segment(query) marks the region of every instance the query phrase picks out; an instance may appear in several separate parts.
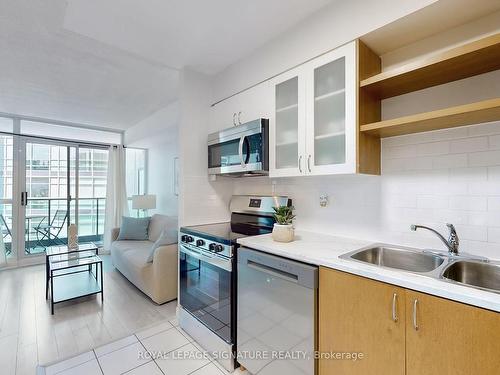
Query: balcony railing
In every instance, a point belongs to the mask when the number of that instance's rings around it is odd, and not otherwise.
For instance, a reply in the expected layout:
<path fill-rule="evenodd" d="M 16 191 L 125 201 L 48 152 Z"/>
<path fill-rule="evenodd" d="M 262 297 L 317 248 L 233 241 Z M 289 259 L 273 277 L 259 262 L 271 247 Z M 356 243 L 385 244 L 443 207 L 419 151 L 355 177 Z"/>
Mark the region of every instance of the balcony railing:
<path fill-rule="evenodd" d="M 25 254 L 33 254 L 43 252 L 47 246 L 67 243 L 67 229 L 68 223 L 76 223 L 76 216 L 75 199 L 70 200 L 69 209 L 67 199 L 57 198 L 29 198 L 26 205 L 25 234 Z M 104 230 L 105 198 L 78 198 L 78 226 L 79 242 L 101 242 Z M 4 205 L 1 211 L 5 222 L 1 222 L 6 252 L 10 253 L 12 249 L 12 206 Z"/>

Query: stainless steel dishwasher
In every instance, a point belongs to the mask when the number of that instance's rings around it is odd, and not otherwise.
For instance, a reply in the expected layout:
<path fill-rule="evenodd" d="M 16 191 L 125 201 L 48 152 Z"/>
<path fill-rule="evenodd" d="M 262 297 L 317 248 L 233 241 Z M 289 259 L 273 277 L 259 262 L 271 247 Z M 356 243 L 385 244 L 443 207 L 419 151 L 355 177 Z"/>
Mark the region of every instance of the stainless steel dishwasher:
<path fill-rule="evenodd" d="M 298 375 L 313 375 L 315 371 L 314 351 L 316 350 L 316 340 L 318 267 L 242 247 L 237 252 L 237 361 L 252 374 L 267 375 L 283 374 Z"/>

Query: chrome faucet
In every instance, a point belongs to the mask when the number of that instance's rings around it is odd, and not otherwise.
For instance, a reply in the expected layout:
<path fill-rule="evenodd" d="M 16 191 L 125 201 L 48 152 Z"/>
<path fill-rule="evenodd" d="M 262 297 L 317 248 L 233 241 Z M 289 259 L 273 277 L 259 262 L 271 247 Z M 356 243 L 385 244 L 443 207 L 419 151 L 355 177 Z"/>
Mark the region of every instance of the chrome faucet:
<path fill-rule="evenodd" d="M 453 224 L 447 223 L 446 225 L 449 229 L 449 237 L 447 241 L 440 233 L 433 229 L 429 227 L 425 226 L 412 224 L 410 228 L 413 232 L 420 228 L 428 230 L 432 232 L 437 235 L 446 246 L 448 250 L 448 253 L 452 256 L 457 256 L 459 253 L 459 239 Z"/>

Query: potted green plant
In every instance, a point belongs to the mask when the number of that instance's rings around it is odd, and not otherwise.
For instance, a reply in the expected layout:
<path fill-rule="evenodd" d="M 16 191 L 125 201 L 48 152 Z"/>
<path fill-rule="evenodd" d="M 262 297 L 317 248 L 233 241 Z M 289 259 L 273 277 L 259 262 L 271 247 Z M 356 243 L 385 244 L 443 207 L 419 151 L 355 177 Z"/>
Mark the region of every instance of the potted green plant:
<path fill-rule="evenodd" d="M 272 236 L 273 240 L 279 242 L 289 242 L 293 241 L 294 237 L 294 230 L 292 222 L 295 217 L 293 213 L 294 207 L 292 206 L 279 206 L 273 208 L 275 212 L 273 217 L 277 220 L 273 227 Z"/>

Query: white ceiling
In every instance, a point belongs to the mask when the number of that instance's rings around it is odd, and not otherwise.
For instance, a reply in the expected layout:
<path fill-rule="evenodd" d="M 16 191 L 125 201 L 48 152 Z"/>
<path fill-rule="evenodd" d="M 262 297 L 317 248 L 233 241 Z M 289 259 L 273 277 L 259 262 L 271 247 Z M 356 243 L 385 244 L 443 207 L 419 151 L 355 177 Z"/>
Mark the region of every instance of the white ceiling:
<path fill-rule="evenodd" d="M 179 69 L 188 66 L 206 74 L 214 74 L 287 29 L 317 10 L 331 2 L 331 0 L 146 0 L 139 2 L 135 0 L 69 0 L 64 25 L 66 29 L 118 47 L 142 57 Z"/>
<path fill-rule="evenodd" d="M 120 129 L 128 128 L 175 100 L 178 92 L 178 70 L 186 66 L 207 74 L 214 74 L 247 55 L 260 46 L 334 0 L 90 0 L 89 0 L 0 0 L 0 111 Z"/>

